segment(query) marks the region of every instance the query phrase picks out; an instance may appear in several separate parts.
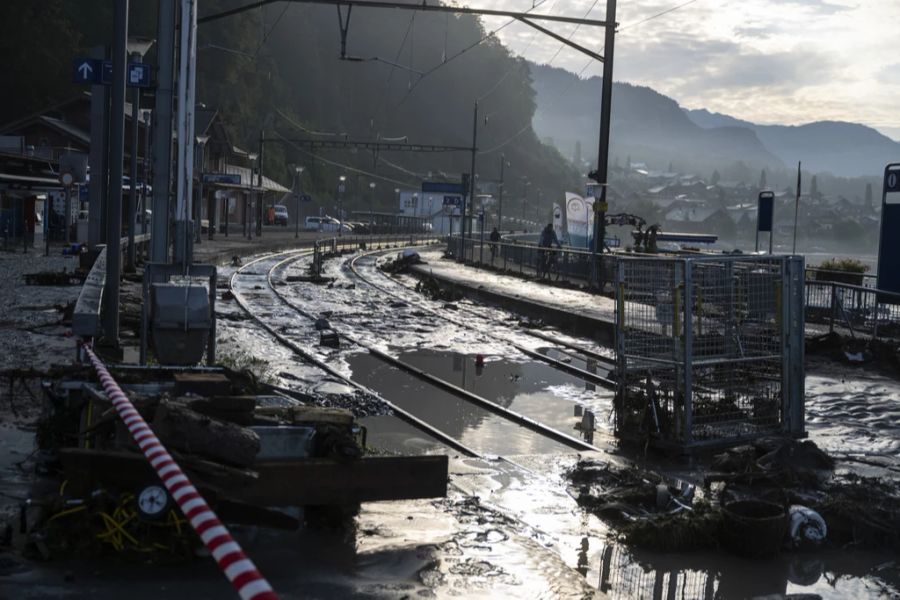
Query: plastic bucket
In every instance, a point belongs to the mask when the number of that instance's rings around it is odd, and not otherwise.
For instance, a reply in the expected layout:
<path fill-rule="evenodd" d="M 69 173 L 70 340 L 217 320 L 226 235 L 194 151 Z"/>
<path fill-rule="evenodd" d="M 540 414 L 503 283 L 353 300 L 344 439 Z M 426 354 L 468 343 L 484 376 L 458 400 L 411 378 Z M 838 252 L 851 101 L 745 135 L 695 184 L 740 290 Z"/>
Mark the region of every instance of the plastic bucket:
<path fill-rule="evenodd" d="M 788 523 L 786 510 L 781 505 L 766 501 L 750 499 L 731 502 L 723 507 L 724 522 L 723 534 L 725 546 L 735 553 L 749 557 L 763 557 L 777 554 L 782 546 Z"/>

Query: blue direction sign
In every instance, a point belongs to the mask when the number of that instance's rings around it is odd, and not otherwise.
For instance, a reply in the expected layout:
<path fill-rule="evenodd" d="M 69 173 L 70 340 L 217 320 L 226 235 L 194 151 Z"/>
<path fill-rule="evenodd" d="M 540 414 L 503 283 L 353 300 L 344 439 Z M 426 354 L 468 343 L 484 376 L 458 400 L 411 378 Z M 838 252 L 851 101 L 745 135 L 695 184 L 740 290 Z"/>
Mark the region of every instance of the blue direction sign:
<path fill-rule="evenodd" d="M 422 181 L 422 193 L 440 193 L 464 195 L 466 192 L 466 188 L 463 183 L 441 182 L 434 182 Z"/>
<path fill-rule="evenodd" d="M 212 183 L 237 185 L 241 185 L 241 176 L 238 174 L 212 173 L 203 173 L 202 178 L 203 183 Z"/>
<path fill-rule="evenodd" d="M 113 69 L 112 61 L 83 57 L 79 57 L 73 60 L 73 82 L 77 84 L 104 85 L 112 85 Z M 132 62 L 128 64 L 126 76 L 126 86 L 131 87 L 147 88 L 152 86 L 152 70 L 149 64 Z"/>
<path fill-rule="evenodd" d="M 888 164 L 885 169 L 883 189 L 880 236 L 877 272 L 877 289 L 900 294 L 900 234 L 900 177 L 900 163 Z M 900 304 L 900 298 L 883 294 L 878 297 L 879 302 L 891 304 Z"/>

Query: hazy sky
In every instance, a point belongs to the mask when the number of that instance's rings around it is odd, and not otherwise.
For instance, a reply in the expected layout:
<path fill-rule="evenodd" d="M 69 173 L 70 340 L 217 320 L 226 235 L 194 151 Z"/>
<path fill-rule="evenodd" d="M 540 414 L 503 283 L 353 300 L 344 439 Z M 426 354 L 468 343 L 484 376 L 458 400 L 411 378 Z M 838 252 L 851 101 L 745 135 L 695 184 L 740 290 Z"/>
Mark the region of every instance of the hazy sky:
<path fill-rule="evenodd" d="M 841 120 L 865 123 L 900 141 L 900 0 L 697 0 L 670 13 L 643 23 L 637 22 L 685 2 L 681 0 L 619 0 L 617 20 L 620 24 L 615 53 L 614 80 L 650 86 L 689 108 L 704 108 L 760 123 L 800 124 L 818 120 Z M 567 48 L 553 58 L 562 44 L 517 22 L 506 27 L 497 34 L 509 48 L 531 60 L 581 72 L 589 58 Z M 604 19 L 607 0 L 535 0 L 540 6 L 534 11 L 582 17 L 594 3 L 590 18 Z M 527 11 L 534 0 L 468 0 L 465 5 Z M 598 51 L 602 46 L 603 30 L 581 27 L 572 38 Z M 484 19 L 489 31 L 503 25 L 508 19 Z M 582 74 L 586 76 L 600 74 L 603 65 L 592 63 Z M 573 26 L 554 23 L 554 30 L 568 37 Z"/>

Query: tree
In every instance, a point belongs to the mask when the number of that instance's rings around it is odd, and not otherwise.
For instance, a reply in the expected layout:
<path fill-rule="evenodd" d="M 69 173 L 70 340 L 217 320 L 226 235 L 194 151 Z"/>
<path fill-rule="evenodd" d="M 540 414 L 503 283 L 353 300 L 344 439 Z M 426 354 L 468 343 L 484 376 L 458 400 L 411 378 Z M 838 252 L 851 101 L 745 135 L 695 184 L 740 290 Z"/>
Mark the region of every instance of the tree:
<path fill-rule="evenodd" d="M 718 170 L 714 170 L 711 177 L 711 181 L 712 185 L 717 185 L 719 182 L 721 178 L 720 174 L 719 174 Z"/>
<path fill-rule="evenodd" d="M 758 188 L 761 190 L 763 190 L 767 188 L 767 174 L 765 169 L 762 169 L 760 176 Z"/>
<path fill-rule="evenodd" d="M 866 184 L 865 193 L 865 203 L 866 207 L 871 208 L 873 207 L 873 194 L 872 185 L 870 182 Z"/>

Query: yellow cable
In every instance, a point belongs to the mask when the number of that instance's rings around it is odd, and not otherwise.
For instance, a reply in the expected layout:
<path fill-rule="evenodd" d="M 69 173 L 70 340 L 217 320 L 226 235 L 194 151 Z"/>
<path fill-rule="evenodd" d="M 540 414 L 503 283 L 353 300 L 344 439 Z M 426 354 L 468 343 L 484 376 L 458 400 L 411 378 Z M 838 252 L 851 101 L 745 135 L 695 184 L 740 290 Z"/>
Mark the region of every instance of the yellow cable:
<path fill-rule="evenodd" d="M 53 515 L 48 521 L 52 521 L 58 518 L 82 511 L 86 509 L 86 505 L 81 505 L 72 508 L 61 511 Z"/>

